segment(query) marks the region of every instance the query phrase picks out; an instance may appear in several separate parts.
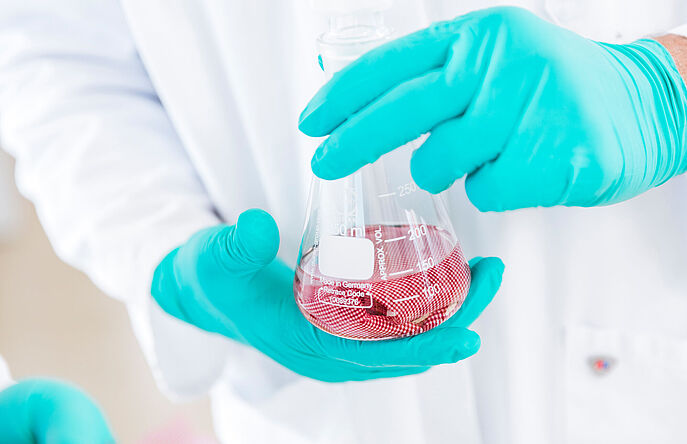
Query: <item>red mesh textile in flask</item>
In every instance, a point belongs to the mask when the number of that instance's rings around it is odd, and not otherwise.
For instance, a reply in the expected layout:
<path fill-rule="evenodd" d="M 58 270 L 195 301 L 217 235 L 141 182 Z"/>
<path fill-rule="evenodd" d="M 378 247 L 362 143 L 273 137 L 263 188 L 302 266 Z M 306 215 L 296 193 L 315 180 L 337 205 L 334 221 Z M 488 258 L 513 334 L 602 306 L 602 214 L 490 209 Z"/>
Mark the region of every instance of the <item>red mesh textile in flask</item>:
<path fill-rule="evenodd" d="M 408 235 L 412 228 L 407 225 L 386 226 L 376 225 L 366 227 L 365 236 L 375 244 L 374 274 L 365 281 L 350 281 L 320 275 L 318 265 L 312 262 L 317 255 L 313 252 L 305 253 L 296 273 L 294 288 L 299 307 L 309 321 L 319 328 L 332 334 L 352 339 L 370 340 L 387 339 L 415 335 L 435 327 L 443 322 L 458 310 L 463 302 L 470 286 L 470 269 L 458 243 L 435 226 L 426 226 L 418 236 Z"/>

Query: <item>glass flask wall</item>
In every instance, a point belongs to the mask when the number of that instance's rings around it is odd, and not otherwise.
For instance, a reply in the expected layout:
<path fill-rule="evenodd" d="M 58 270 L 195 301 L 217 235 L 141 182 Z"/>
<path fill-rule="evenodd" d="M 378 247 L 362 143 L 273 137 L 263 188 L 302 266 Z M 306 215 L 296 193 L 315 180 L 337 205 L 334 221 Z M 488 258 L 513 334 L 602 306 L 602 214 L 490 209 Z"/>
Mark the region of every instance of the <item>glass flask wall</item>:
<path fill-rule="evenodd" d="M 308 320 L 322 330 L 341 337 L 363 340 L 379 340 L 415 335 L 436 327 L 456 312 L 464 300 L 470 286 L 470 271 L 451 224 L 443 197 L 425 192 L 415 185 L 409 171 L 410 157 L 419 142 L 412 142 L 385 155 L 377 161 L 342 179 L 329 181 L 313 178 L 308 205 L 308 211 L 294 283 L 294 292 L 298 306 Z"/>

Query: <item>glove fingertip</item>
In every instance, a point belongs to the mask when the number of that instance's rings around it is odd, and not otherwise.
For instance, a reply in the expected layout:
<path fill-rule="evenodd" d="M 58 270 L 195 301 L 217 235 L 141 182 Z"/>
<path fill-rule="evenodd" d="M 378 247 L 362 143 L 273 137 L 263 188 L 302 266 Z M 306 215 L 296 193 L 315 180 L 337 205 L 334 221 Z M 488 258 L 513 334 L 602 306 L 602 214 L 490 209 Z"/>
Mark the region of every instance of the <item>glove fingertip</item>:
<path fill-rule="evenodd" d="M 322 137 L 328 135 L 336 126 L 327 121 L 323 118 L 324 112 L 321 104 L 313 104 L 314 98 L 306 107 L 299 116 L 298 125 L 299 130 L 306 135 L 312 137 Z"/>
<path fill-rule="evenodd" d="M 327 174 L 327 169 L 325 168 L 326 162 L 321 162 L 324 157 L 324 149 L 323 145 L 320 145 L 315 152 L 311 160 L 311 167 L 312 171 L 318 178 L 326 180 L 330 179 L 329 174 Z"/>
<path fill-rule="evenodd" d="M 468 174 L 464 184 L 467 197 L 474 207 L 478 209 L 481 212 L 499 211 L 499 208 L 496 204 L 495 199 L 496 190 L 491 189 L 489 185 L 476 174 L 482 170 L 478 170 L 477 173 Z"/>
<path fill-rule="evenodd" d="M 311 137 L 318 137 L 319 131 L 317 131 L 317 127 L 314 123 L 314 119 L 312 117 L 312 112 L 309 108 L 304 109 L 299 118 L 298 125 L 298 129 L 304 134 Z"/>
<path fill-rule="evenodd" d="M 242 248 L 244 255 L 254 263 L 259 264 L 266 264 L 272 261 L 278 252 L 280 241 L 279 231 L 276 223 L 270 214 L 263 210 L 259 209 L 251 209 L 242 213 L 237 220 L 234 236 L 234 241 L 238 243 Z"/>
<path fill-rule="evenodd" d="M 410 167 L 411 176 L 418 187 L 432 194 L 437 194 L 448 188 L 451 184 L 440 184 L 434 172 L 435 168 L 432 167 L 432 159 L 428 159 L 421 147 L 413 153 L 411 158 Z"/>
<path fill-rule="evenodd" d="M 479 266 L 481 268 L 488 268 L 495 275 L 501 276 L 505 270 L 505 263 L 498 257 L 491 257 L 481 258 L 475 266 Z"/>
<path fill-rule="evenodd" d="M 484 259 L 482 256 L 476 256 L 469 260 L 469 264 L 470 268 L 473 268 Z"/>
<path fill-rule="evenodd" d="M 179 307 L 176 301 L 178 290 L 178 285 L 176 276 L 174 272 L 174 260 L 180 248 L 176 248 L 165 257 L 156 268 L 154 272 L 151 287 L 151 295 L 160 307 L 168 313 L 178 317 L 182 316 L 182 312 Z"/>
<path fill-rule="evenodd" d="M 334 180 L 339 179 L 355 171 L 350 169 L 349 166 L 341 162 L 335 165 L 335 168 L 332 168 L 332 161 L 326 157 L 326 149 L 323 143 L 316 151 L 311 160 L 311 168 L 314 174 L 319 178 L 325 180 Z"/>
<path fill-rule="evenodd" d="M 477 281 L 477 280 L 482 281 L 491 279 L 497 288 L 500 286 L 505 269 L 505 265 L 501 259 L 497 257 L 487 257 L 475 256 L 468 262 L 473 276 L 473 283 Z"/>
<path fill-rule="evenodd" d="M 481 343 L 481 340 L 478 334 L 461 326 L 453 326 L 449 327 L 440 327 L 417 336 L 410 341 L 415 344 L 423 357 L 419 358 L 423 364 L 430 365 L 435 365 L 445 363 L 454 363 L 472 355 L 478 351 Z"/>
<path fill-rule="evenodd" d="M 479 351 L 481 344 L 481 340 L 479 336 L 476 337 L 478 338 L 474 341 L 457 350 L 454 362 L 458 362 L 468 358 L 474 355 Z"/>
<path fill-rule="evenodd" d="M 460 345 L 461 345 L 460 349 L 466 351 L 471 355 L 478 351 L 481 345 L 481 337 L 475 332 L 471 330 L 466 329 L 464 333 L 463 338 Z"/>
<path fill-rule="evenodd" d="M 473 331 L 463 328 L 457 328 L 451 328 L 451 330 L 457 331 L 453 346 L 450 357 L 450 361 L 454 363 L 476 354 L 481 345 L 481 339 L 479 335 Z"/>
<path fill-rule="evenodd" d="M 453 352 L 462 359 L 467 356 L 470 356 L 476 353 L 482 343 L 482 340 L 478 334 L 473 331 L 466 328 L 458 327 L 453 327 L 448 330 L 452 330 L 454 335 L 455 335 Z"/>
<path fill-rule="evenodd" d="M 298 127 L 300 131 L 309 136 L 314 137 L 323 136 L 322 131 L 323 123 L 321 118 L 323 109 L 327 104 L 327 93 L 331 86 L 331 83 L 326 83 L 312 96 L 300 114 L 298 120 Z"/>
<path fill-rule="evenodd" d="M 471 289 L 474 287 L 484 296 L 491 296 L 487 299 L 490 301 L 500 287 L 502 282 L 505 265 L 501 259 L 497 257 L 486 257 L 478 261 L 473 266 L 471 263 L 472 282 Z M 482 298 L 486 302 L 483 296 Z"/>

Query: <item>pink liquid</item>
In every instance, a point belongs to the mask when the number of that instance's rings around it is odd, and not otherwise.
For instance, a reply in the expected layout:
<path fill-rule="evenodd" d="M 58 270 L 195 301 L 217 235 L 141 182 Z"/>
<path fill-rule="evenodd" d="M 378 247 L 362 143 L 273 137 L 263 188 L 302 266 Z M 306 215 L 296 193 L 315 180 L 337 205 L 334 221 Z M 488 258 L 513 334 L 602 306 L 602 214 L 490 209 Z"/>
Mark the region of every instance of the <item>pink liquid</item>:
<path fill-rule="evenodd" d="M 415 335 L 435 327 L 443 322 L 458 310 L 463 302 L 470 286 L 470 270 L 458 243 L 452 240 L 451 236 L 434 226 L 412 227 L 405 225 L 391 226 L 376 225 L 366 227 L 365 236 L 375 244 L 374 273 L 370 279 L 362 281 L 340 279 L 321 275 L 317 263 L 317 249 L 306 252 L 296 270 L 294 290 L 299 307 L 307 319 L 318 328 L 335 335 L 351 339 L 370 340 L 387 339 Z"/>

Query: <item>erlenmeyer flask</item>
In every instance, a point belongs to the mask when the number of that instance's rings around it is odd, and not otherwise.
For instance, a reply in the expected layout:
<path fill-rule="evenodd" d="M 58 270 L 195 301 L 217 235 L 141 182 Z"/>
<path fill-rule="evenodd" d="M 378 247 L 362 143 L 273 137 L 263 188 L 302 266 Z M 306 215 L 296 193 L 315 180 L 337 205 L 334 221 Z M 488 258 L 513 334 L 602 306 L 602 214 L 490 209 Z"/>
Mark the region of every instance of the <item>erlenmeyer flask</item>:
<path fill-rule="evenodd" d="M 470 286 L 470 271 L 451 224 L 443 197 L 425 192 L 416 186 L 410 175 L 410 156 L 420 142 L 414 141 L 387 154 L 375 162 L 342 179 L 327 181 L 313 176 L 294 286 L 296 300 L 305 317 L 318 328 L 341 337 L 363 340 L 380 340 L 419 334 L 440 324 L 456 312 L 464 300 Z M 332 59 L 341 67 L 341 62 L 364 52 L 389 34 L 379 27 L 370 32 L 369 22 L 357 33 L 354 28 L 360 24 L 355 19 L 345 32 L 346 45 L 339 42 L 331 48 L 332 36 L 320 39 L 322 60 L 325 68 Z"/>

